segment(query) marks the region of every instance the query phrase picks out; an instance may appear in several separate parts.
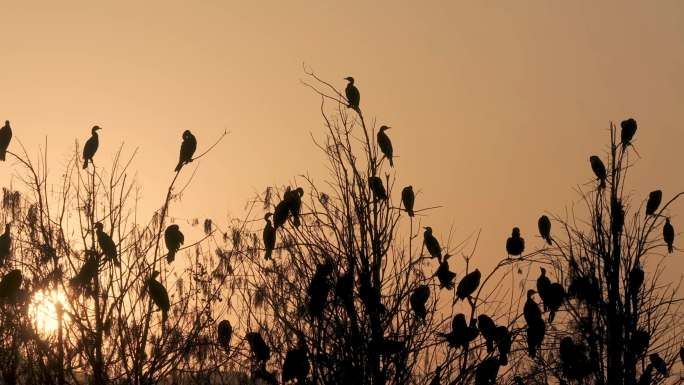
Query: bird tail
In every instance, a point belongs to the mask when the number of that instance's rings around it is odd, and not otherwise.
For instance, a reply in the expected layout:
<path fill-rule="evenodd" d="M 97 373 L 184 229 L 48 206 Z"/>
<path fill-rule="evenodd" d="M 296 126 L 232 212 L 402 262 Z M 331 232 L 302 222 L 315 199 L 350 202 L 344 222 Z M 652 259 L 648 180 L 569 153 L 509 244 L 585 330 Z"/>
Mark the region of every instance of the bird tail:
<path fill-rule="evenodd" d="M 500 354 L 499 357 L 499 361 L 502 366 L 504 366 L 508 365 L 508 361 L 507 354 Z"/>
<path fill-rule="evenodd" d="M 407 212 L 409 216 L 410 217 L 414 217 L 414 211 L 412 210 L 408 210 L 407 208 Z"/>
<path fill-rule="evenodd" d="M 604 189 L 606 186 L 605 178 L 600 180 L 599 189 Z"/>
<path fill-rule="evenodd" d="M 393 166 L 393 159 L 391 158 L 389 158 L 389 163 L 392 168 Z"/>
<path fill-rule="evenodd" d="M 553 321 L 555 317 L 555 312 L 554 310 L 550 310 L 548 320 L 548 321 L 550 325 Z"/>
<path fill-rule="evenodd" d="M 175 172 L 179 172 L 181 169 L 183 165 L 183 162 L 181 161 L 180 160 L 175 169 Z"/>
<path fill-rule="evenodd" d="M 536 346 L 530 345 L 528 348 L 528 354 L 530 358 L 535 358 L 536 354 Z"/>
<path fill-rule="evenodd" d="M 266 249 L 264 257 L 267 260 L 272 259 L 272 250 L 270 249 Z"/>
<path fill-rule="evenodd" d="M 88 164 L 88 160 L 86 160 L 88 159 L 84 160 L 83 169 L 87 169 Z"/>
<path fill-rule="evenodd" d="M 168 253 L 166 258 L 168 263 L 172 263 L 175 259 L 175 250 L 170 250 Z"/>
<path fill-rule="evenodd" d="M 0 154 L 0 161 L 5 161 L 6 155 L 6 151 L 1 151 Z"/>
<path fill-rule="evenodd" d="M 299 217 L 300 216 L 293 216 L 293 223 L 295 227 L 299 227 L 301 223 Z"/>
<path fill-rule="evenodd" d="M 669 253 L 673 253 L 673 251 L 674 249 L 672 244 L 668 244 L 668 251 Z"/>
<path fill-rule="evenodd" d="M 552 238 L 549 236 L 545 238 L 547 243 L 549 244 L 547 245 L 552 245 Z"/>

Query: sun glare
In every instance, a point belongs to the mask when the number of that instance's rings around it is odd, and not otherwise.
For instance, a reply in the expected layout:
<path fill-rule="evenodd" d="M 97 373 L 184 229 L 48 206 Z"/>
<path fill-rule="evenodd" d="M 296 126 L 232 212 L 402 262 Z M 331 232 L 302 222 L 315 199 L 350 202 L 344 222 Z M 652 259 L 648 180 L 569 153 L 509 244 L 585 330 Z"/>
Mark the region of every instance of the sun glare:
<path fill-rule="evenodd" d="M 35 324 L 38 331 L 46 333 L 51 333 L 57 330 L 58 326 L 57 304 L 65 305 L 67 301 L 63 292 L 55 290 L 47 292 L 39 291 L 34 296 L 30 308 L 31 316 Z M 63 320 L 68 321 L 68 315 L 63 314 Z"/>

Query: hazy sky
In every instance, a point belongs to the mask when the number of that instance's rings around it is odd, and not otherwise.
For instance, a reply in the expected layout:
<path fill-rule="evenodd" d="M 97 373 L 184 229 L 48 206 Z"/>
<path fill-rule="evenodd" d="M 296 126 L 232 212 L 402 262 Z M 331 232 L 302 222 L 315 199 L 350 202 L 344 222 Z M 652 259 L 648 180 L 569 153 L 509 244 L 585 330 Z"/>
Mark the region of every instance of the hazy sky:
<path fill-rule="evenodd" d="M 323 134 L 317 96 L 300 84 L 303 62 L 341 88 L 347 75 L 356 77 L 365 114 L 391 126 L 399 185 L 410 184 L 420 191 L 417 206 L 444 206 L 427 221 L 442 238 L 453 225 L 455 241 L 482 228 L 482 242 L 477 254 L 483 265 L 503 255 L 505 239 L 514 225 L 520 226 L 531 247 L 540 245 L 535 224 L 542 211 L 561 213 L 578 198 L 572 188 L 590 181 L 589 155 L 606 151 L 608 121 L 634 117 L 640 123 L 635 143 L 642 158 L 632 174 L 637 199 L 660 187 L 667 197 L 684 189 L 681 167 L 684 162 L 682 115 L 684 100 L 684 3 L 680 1 L 454 1 L 432 2 L 400 1 L 270 1 L 23 2 L 0 0 L 0 119 L 11 119 L 16 137 L 31 149 L 49 139 L 52 176 L 57 177 L 77 138 L 83 144 L 93 123 L 103 127 L 97 164 L 109 163 L 121 141 L 130 150 L 140 147 L 134 168 L 143 187 L 145 205 L 160 205 L 177 159 L 182 130 L 192 129 L 202 150 L 226 128 L 232 132 L 216 151 L 203 158 L 193 186 L 172 209 L 172 215 L 223 218 L 241 214 L 246 201 L 268 185 L 281 185 L 306 171 L 319 180 L 323 175 L 322 158 L 309 136 Z M 674 226 L 684 229 L 684 201 L 672 213 Z M 670 263 L 681 271 L 681 254 Z"/>

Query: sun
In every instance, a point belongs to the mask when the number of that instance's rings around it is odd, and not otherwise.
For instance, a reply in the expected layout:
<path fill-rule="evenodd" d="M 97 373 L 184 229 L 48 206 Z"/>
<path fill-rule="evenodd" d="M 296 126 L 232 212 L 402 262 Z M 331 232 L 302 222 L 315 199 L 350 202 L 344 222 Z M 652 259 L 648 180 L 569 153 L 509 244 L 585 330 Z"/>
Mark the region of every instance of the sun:
<path fill-rule="evenodd" d="M 65 295 L 62 291 L 56 290 L 51 290 L 49 291 L 39 291 L 34 294 L 29 311 L 32 319 L 38 331 L 51 334 L 57 330 L 58 326 L 57 304 L 61 304 L 62 306 L 66 307 L 67 300 Z M 68 321 L 68 315 L 63 313 L 63 321 Z"/>

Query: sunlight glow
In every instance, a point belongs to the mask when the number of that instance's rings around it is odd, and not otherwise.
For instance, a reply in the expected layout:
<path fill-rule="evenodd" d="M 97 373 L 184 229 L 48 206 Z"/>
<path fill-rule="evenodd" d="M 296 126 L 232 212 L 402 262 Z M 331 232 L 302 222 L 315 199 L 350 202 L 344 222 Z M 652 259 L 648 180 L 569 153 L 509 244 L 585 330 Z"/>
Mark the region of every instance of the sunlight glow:
<path fill-rule="evenodd" d="M 29 310 L 36 327 L 39 332 L 51 334 L 56 331 L 58 327 L 57 304 L 59 303 L 66 307 L 67 300 L 65 294 L 61 291 L 53 290 L 48 292 L 39 291 L 34 296 Z M 64 323 L 68 321 L 68 314 L 63 314 Z"/>

